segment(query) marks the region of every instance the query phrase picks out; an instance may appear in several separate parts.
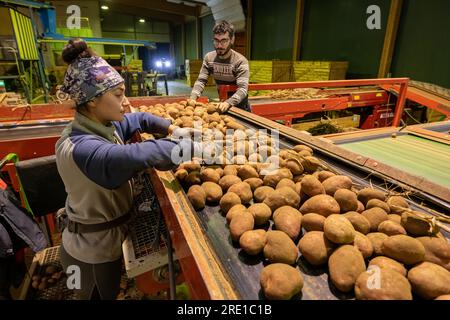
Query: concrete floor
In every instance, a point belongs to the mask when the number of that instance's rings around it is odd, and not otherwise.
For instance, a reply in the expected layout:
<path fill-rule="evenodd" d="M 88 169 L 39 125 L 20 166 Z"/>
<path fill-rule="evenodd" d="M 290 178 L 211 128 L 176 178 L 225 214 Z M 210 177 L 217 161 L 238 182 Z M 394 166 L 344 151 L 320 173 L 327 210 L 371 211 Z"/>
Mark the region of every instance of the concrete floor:
<path fill-rule="evenodd" d="M 182 95 L 188 97 L 193 89 L 185 83 L 187 81 L 178 79 L 174 80 L 167 81 L 168 87 L 169 95 Z M 207 96 L 211 100 L 218 99 L 218 93 L 215 85 L 213 86 L 207 86 L 204 90 L 202 95 Z M 164 95 L 166 94 L 164 86 L 164 82 L 160 80 L 158 83 L 157 91 L 159 95 L 160 94 Z"/>

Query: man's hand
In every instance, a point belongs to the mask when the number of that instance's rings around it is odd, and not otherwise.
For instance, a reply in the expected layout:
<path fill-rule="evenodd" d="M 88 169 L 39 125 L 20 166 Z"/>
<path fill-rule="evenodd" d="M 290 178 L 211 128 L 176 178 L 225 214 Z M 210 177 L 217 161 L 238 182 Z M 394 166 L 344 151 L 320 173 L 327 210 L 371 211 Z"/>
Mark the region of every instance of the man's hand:
<path fill-rule="evenodd" d="M 195 106 L 196 104 L 196 100 L 194 99 L 187 99 L 187 105 L 190 106 Z"/>
<path fill-rule="evenodd" d="M 218 107 L 222 114 L 223 113 L 224 113 L 228 111 L 231 106 L 227 101 L 219 103 Z"/>

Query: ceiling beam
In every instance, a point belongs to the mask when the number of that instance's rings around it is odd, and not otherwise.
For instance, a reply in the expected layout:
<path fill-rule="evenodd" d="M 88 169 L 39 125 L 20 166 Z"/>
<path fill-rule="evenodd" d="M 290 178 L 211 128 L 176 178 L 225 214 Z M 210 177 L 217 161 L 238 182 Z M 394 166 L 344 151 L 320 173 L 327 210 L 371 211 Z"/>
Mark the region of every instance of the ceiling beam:
<path fill-rule="evenodd" d="M 199 16 L 200 10 L 200 6 L 193 7 L 181 4 L 170 3 L 165 0 L 153 0 L 149 1 L 143 0 L 116 0 L 112 1 L 105 1 L 106 4 L 119 3 L 117 4 L 131 6 L 145 9 L 149 9 L 166 13 L 187 16 L 185 15 L 192 16 Z"/>
<path fill-rule="evenodd" d="M 184 16 L 180 15 L 164 13 L 157 11 L 145 8 L 141 8 L 132 6 L 115 3 L 110 3 L 112 4 L 108 4 L 110 10 L 101 12 L 102 15 L 106 15 L 108 11 L 114 12 L 133 15 L 144 18 L 146 17 L 157 20 L 162 21 L 168 21 L 173 22 L 178 24 L 184 22 Z"/>

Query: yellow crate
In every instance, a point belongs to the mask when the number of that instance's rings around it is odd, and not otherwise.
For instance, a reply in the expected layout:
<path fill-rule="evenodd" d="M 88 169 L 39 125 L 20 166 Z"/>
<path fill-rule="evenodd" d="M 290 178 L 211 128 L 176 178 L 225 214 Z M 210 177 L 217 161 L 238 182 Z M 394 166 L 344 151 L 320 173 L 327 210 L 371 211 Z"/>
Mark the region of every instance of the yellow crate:
<path fill-rule="evenodd" d="M 188 86 L 193 87 L 197 79 L 199 74 L 197 73 L 186 74 L 186 82 Z M 212 76 L 210 76 L 208 77 L 208 81 L 206 85 L 207 86 L 214 86 L 215 84 L 214 80 Z"/>
<path fill-rule="evenodd" d="M 196 60 L 190 59 L 186 59 L 185 62 L 185 68 L 186 74 L 191 73 L 199 73 L 200 70 L 203 62 L 203 60 L 195 59 Z"/>
<path fill-rule="evenodd" d="M 250 76 L 249 81 L 252 83 L 263 83 L 284 82 L 288 82 L 291 80 L 292 70 L 292 61 L 288 61 L 274 60 L 270 61 L 260 60 L 250 60 L 249 63 L 250 72 Z"/>
<path fill-rule="evenodd" d="M 292 81 L 316 81 L 337 80 L 341 80 L 345 79 L 348 66 L 348 62 L 332 61 L 294 61 L 293 64 Z"/>

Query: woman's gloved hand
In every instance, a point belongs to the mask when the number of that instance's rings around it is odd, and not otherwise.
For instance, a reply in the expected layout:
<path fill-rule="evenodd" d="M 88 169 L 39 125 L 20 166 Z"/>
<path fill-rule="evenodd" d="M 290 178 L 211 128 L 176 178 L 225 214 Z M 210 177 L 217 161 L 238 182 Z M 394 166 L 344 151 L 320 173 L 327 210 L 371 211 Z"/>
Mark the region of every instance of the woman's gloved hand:
<path fill-rule="evenodd" d="M 201 130 L 194 128 L 183 128 L 176 126 L 172 125 L 170 126 L 169 127 L 169 134 L 170 134 L 175 138 L 191 138 L 195 135 L 199 137 L 201 140 L 201 134 L 202 134 Z"/>

